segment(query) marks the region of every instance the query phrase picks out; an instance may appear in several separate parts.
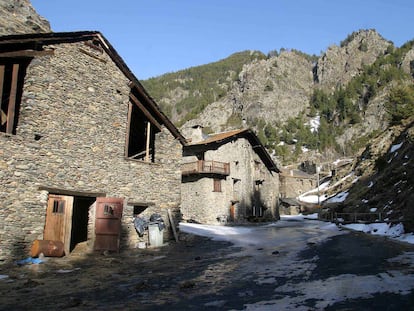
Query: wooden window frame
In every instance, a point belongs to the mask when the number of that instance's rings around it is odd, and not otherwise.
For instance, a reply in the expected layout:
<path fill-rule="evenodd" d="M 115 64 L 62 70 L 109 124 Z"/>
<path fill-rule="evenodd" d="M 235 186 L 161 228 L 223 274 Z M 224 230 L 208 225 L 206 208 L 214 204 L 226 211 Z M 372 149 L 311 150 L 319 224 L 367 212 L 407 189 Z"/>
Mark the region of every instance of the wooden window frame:
<path fill-rule="evenodd" d="M 221 179 L 215 178 L 213 180 L 213 192 L 222 192 L 221 181 Z"/>
<path fill-rule="evenodd" d="M 64 214 L 65 210 L 65 201 L 63 200 L 54 200 L 53 203 L 52 213 L 55 214 Z"/>
<path fill-rule="evenodd" d="M 26 70 L 32 58 L 22 57 L 4 57 L 4 55 L 0 53 L 0 131 L 5 133 L 15 135 L 20 112 L 20 107 L 24 84 L 24 78 L 26 74 Z"/>
<path fill-rule="evenodd" d="M 130 93 L 130 99 L 128 115 L 128 121 L 125 156 L 129 159 L 140 160 L 146 162 L 155 162 L 155 138 L 157 133 L 161 132 L 162 128 L 161 124 L 154 118 L 150 112 L 141 102 L 136 96 Z"/>

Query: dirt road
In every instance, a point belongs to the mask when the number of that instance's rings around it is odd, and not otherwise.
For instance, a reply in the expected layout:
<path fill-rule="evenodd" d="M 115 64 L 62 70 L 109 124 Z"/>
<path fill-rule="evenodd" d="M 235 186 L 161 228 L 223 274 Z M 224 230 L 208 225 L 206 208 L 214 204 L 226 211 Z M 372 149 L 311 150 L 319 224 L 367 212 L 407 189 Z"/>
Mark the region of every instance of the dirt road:
<path fill-rule="evenodd" d="M 0 280 L 0 310 L 7 310 L 319 310 L 371 310 L 370 306 L 376 306 L 375 310 L 407 310 L 414 304 L 414 247 L 380 238 L 356 233 L 323 230 L 320 223 L 281 223 L 274 227 L 270 226 L 250 228 L 240 239 L 245 246 L 184 234 L 180 243 L 171 242 L 168 246 L 155 249 L 138 249 L 116 254 L 105 254 L 83 255 L 75 253 L 62 259 L 50 258 L 43 264 L 18 266 L 14 265 L 0 267 L 0 274 L 9 276 Z"/>

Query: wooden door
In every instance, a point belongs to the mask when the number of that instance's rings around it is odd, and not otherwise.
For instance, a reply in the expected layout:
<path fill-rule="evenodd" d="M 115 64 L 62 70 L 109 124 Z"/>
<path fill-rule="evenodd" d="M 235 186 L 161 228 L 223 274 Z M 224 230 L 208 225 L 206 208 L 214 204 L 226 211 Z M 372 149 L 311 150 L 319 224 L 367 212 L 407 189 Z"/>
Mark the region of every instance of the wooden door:
<path fill-rule="evenodd" d="M 98 197 L 96 203 L 95 233 L 94 250 L 104 250 L 119 251 L 120 238 L 121 230 L 121 223 L 123 208 L 123 199 L 119 198 L 114 198 Z"/>
<path fill-rule="evenodd" d="M 230 207 L 230 220 L 234 222 L 236 219 L 236 208 L 235 203 L 232 203 Z"/>
<path fill-rule="evenodd" d="M 66 196 L 49 194 L 47 207 L 46 214 L 46 220 L 44 232 L 44 240 L 60 241 L 64 243 L 65 255 L 69 254 L 70 250 L 70 241 L 72 226 L 73 198 L 72 196 Z"/>

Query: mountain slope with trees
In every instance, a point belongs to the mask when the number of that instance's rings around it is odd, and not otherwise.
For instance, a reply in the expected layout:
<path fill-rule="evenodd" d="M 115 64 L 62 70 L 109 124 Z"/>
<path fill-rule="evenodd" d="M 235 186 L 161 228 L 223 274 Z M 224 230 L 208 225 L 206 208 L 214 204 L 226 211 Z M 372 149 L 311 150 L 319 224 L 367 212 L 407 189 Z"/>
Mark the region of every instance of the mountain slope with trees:
<path fill-rule="evenodd" d="M 259 52 L 241 52 L 234 62 L 235 55 L 219 62 L 196 67 L 144 81 L 143 83 L 172 119 L 179 127 L 183 128 L 198 124 L 204 126 L 207 132 L 217 132 L 247 126 L 253 128 L 268 149 L 280 163 L 287 164 L 306 160 L 317 161 L 333 159 L 339 156 L 352 156 L 361 151 L 369 140 L 389 127 L 392 120 L 391 110 L 404 110 L 403 114 L 410 111 L 409 107 L 402 108 L 401 104 L 393 104 L 394 100 L 404 101 L 404 96 L 412 97 L 412 81 L 414 70 L 414 57 L 413 42 L 409 41 L 401 47 L 395 47 L 392 42 L 385 39 L 374 30 L 361 30 L 352 33 L 337 46 L 332 44 L 322 56 L 308 55 L 296 50 L 271 51 L 266 55 Z M 316 130 L 310 123 L 317 118 L 319 126 Z M 214 72 L 216 75 L 204 75 L 203 72 Z M 200 83 L 204 83 L 205 87 L 196 87 Z M 225 63 L 227 65 L 220 70 L 220 66 Z"/>

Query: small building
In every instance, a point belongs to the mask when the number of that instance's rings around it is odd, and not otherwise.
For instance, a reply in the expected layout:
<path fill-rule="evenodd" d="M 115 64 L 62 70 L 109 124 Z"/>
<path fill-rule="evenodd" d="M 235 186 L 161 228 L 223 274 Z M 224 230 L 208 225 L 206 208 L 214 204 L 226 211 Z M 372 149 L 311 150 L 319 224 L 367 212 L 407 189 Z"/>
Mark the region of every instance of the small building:
<path fill-rule="evenodd" d="M 308 191 L 317 187 L 317 180 L 316 175 L 307 173 L 298 169 L 282 168 L 279 175 L 280 179 L 280 198 L 295 198 L 304 193 Z"/>
<path fill-rule="evenodd" d="M 203 134 L 201 126 L 195 126 L 190 129 L 183 129 L 184 136 L 191 137 L 189 142 L 183 149 L 182 179 L 181 194 L 182 192 L 181 211 L 183 220 L 206 224 L 242 223 L 248 221 L 271 221 L 279 219 L 278 208 L 279 184 L 278 169 L 266 150 L 252 130 L 248 129 L 241 129 L 207 136 Z"/>
<path fill-rule="evenodd" d="M 124 247 L 135 247 L 140 240 L 133 225 L 133 216 L 160 214 L 168 225 L 167 211 L 172 211 L 172 215 L 179 216 L 181 172 L 180 163 L 184 138 L 173 124 L 162 112 L 108 41 L 98 32 L 69 32 L 0 36 L 0 145 L 0 262 L 27 255 L 33 241 L 37 239 L 63 241 L 66 254 L 70 253 L 78 243 L 85 242 L 96 250 L 117 250 Z"/>
<path fill-rule="evenodd" d="M 306 192 L 317 187 L 317 181 L 315 175 L 309 174 L 303 171 L 298 169 L 286 168 L 282 168 L 279 175 L 280 183 L 280 202 L 279 213 L 282 215 L 295 215 L 305 211 L 306 209 L 301 202 L 297 201 L 297 197 Z"/>

